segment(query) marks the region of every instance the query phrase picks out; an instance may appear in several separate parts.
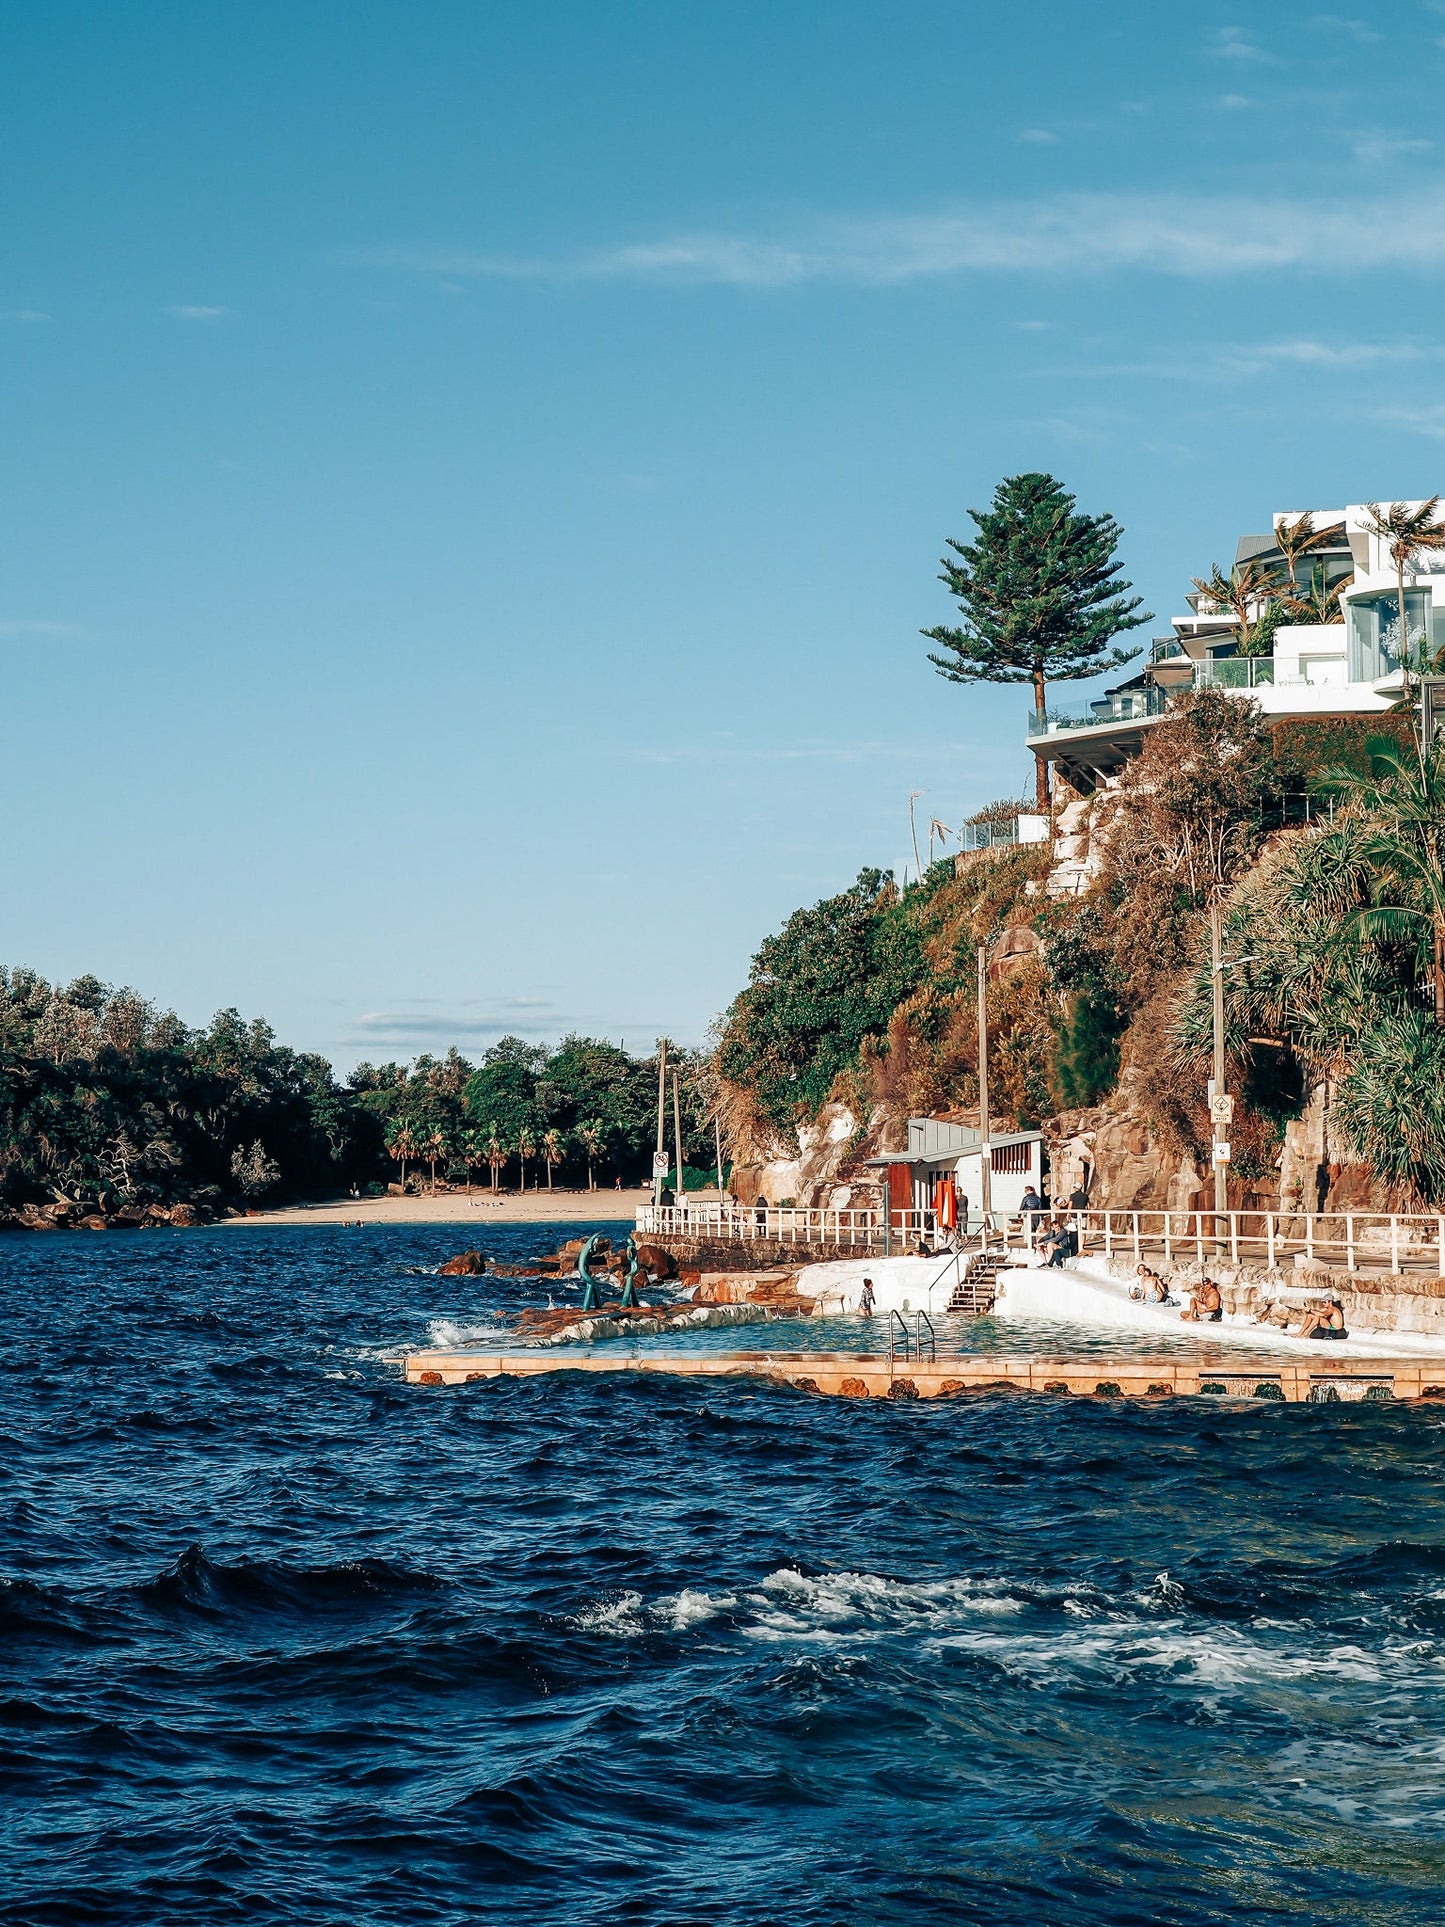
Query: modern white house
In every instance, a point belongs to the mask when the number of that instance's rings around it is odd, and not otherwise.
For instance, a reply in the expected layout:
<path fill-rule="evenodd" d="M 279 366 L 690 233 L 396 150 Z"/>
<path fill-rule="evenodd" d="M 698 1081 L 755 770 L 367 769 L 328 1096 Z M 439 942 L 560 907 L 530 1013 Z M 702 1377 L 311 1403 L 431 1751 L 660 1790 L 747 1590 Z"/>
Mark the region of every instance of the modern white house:
<path fill-rule="evenodd" d="M 1181 690 L 1212 684 L 1254 700 L 1270 719 L 1384 713 L 1399 697 L 1404 686 L 1396 567 L 1385 542 L 1368 530 L 1369 508 L 1359 504 L 1340 509 L 1311 511 L 1314 527 L 1328 538 L 1296 564 L 1296 581 L 1302 597 L 1322 604 L 1337 594 L 1339 620 L 1283 625 L 1274 630 L 1272 658 L 1237 655 L 1239 616 L 1196 593 L 1185 598 L 1189 612 L 1171 618 L 1172 635 L 1155 639 L 1145 668 L 1081 710 L 1029 714 L 1028 748 L 1055 765 L 1073 786 L 1087 793 L 1139 752 L 1146 733 Z M 1406 575 L 1406 639 L 1411 667 L 1418 667 L 1422 655 L 1445 649 L 1445 551 L 1416 553 Z M 1243 536 L 1238 543 L 1234 566 L 1259 563 L 1287 581 L 1289 567 L 1276 538 L 1282 523 L 1295 523 L 1303 511 L 1275 513 L 1269 534 Z M 1251 621 L 1264 613 L 1265 597 L 1250 612 Z"/>

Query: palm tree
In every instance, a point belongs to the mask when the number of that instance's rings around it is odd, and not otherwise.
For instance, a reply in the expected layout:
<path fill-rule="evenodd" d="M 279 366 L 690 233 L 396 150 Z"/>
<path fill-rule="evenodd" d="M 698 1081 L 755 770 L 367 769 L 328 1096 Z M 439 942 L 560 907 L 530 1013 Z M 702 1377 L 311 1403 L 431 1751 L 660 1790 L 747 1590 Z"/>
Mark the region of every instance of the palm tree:
<path fill-rule="evenodd" d="M 1417 756 L 1410 756 L 1395 737 L 1370 737 L 1366 745 L 1371 767 L 1367 776 L 1343 768 L 1323 772 L 1318 783 L 1356 806 L 1360 822 L 1352 839 L 1355 853 L 1374 877 L 1376 903 L 1353 913 L 1345 922 L 1364 941 L 1409 942 L 1418 937 L 1421 923 L 1430 924 L 1435 1021 L 1445 1026 L 1445 744 L 1417 745 Z M 1379 901 L 1382 892 L 1396 901 Z"/>
<path fill-rule="evenodd" d="M 1249 561 L 1234 567 L 1227 576 L 1216 565 L 1212 565 L 1210 578 L 1192 578 L 1200 601 L 1214 604 L 1214 612 L 1231 615 L 1237 626 L 1237 652 L 1241 657 L 1263 652 L 1255 646 L 1271 637 L 1273 625 L 1267 620 L 1275 603 L 1276 582 L 1272 571 L 1257 561 Z"/>
<path fill-rule="evenodd" d="M 1339 544 L 1344 534 L 1345 525 L 1341 522 L 1317 530 L 1312 514 L 1304 513 L 1292 523 L 1286 515 L 1275 526 L 1275 542 L 1287 562 L 1291 595 L 1298 589 L 1296 567 L 1299 558 L 1326 546 Z"/>
<path fill-rule="evenodd" d="M 594 1165 L 596 1159 L 601 1153 L 604 1145 L 605 1127 L 601 1119 L 591 1119 L 579 1123 L 576 1129 L 576 1137 L 587 1161 L 588 1183 L 589 1192 L 595 1190 Z"/>
<path fill-rule="evenodd" d="M 1353 584 L 1353 574 L 1344 577 L 1331 585 L 1327 584 L 1323 564 L 1315 564 L 1312 569 L 1310 583 L 1303 593 L 1291 592 L 1283 598 L 1285 610 L 1291 617 L 1312 624 L 1339 623 L 1342 619 L 1341 595 Z"/>
<path fill-rule="evenodd" d="M 498 1187 L 499 1170 L 504 1166 L 508 1153 L 507 1147 L 501 1138 L 496 1123 L 490 1123 L 487 1128 L 484 1157 L 490 1168 L 492 1193 L 496 1195 Z"/>
<path fill-rule="evenodd" d="M 524 1126 L 519 1130 L 516 1148 L 519 1156 L 520 1190 L 525 1194 L 525 1168 L 528 1158 L 535 1156 L 537 1148 L 536 1138 L 530 1126 Z"/>
<path fill-rule="evenodd" d="M 467 1128 L 461 1131 L 459 1138 L 459 1146 L 466 1173 L 466 1189 L 469 1198 L 472 1190 L 472 1174 L 473 1168 L 485 1161 L 484 1142 L 482 1133 L 474 1128 Z"/>
<path fill-rule="evenodd" d="M 410 1124 L 403 1120 L 393 1124 L 386 1137 L 387 1148 L 390 1154 L 400 1165 L 400 1185 L 404 1193 L 406 1183 L 406 1162 L 418 1156 L 418 1143 Z"/>
<path fill-rule="evenodd" d="M 1435 520 L 1442 498 L 1437 494 L 1413 510 L 1405 502 L 1394 502 L 1385 510 L 1375 503 L 1366 503 L 1366 530 L 1385 544 L 1396 569 L 1397 578 L 1400 657 L 1408 696 L 1408 635 L 1404 578 L 1407 569 L 1422 552 L 1445 550 L 1445 526 Z"/>
<path fill-rule="evenodd" d="M 563 1138 L 560 1129 L 554 1126 L 549 1128 L 544 1132 L 541 1140 L 543 1157 L 546 1165 L 548 1191 L 553 1190 L 553 1175 L 555 1167 L 563 1161 L 564 1151 Z"/>
<path fill-rule="evenodd" d="M 446 1135 L 439 1126 L 433 1126 L 421 1144 L 422 1154 L 429 1160 L 431 1175 L 430 1189 L 434 1195 L 436 1188 L 436 1167 L 438 1159 L 445 1155 L 447 1147 Z"/>

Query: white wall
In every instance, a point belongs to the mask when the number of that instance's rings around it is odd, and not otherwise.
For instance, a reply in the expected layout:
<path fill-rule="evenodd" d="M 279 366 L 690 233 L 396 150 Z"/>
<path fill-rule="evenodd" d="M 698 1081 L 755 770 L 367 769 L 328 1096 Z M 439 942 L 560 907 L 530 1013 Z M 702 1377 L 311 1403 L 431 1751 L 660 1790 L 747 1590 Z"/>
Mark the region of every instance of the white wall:
<path fill-rule="evenodd" d="M 1277 678 L 1282 682 L 1294 681 L 1302 675 L 1301 659 L 1338 657 L 1341 664 L 1345 663 L 1347 655 L 1347 634 L 1345 622 L 1325 625 L 1282 625 L 1274 631 L 1274 656 Z"/>

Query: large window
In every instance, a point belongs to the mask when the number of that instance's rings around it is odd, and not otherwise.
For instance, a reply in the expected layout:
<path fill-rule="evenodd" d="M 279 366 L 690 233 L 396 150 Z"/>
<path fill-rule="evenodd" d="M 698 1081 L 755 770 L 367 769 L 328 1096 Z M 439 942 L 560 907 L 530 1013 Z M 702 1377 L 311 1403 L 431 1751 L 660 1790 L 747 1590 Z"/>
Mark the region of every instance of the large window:
<path fill-rule="evenodd" d="M 1401 666 L 1399 594 L 1386 594 L 1350 601 L 1348 624 L 1349 679 L 1353 682 L 1380 680 Z M 1422 649 L 1428 649 L 1430 641 L 1430 594 L 1407 591 L 1405 599 L 1410 664 L 1418 666 Z"/>

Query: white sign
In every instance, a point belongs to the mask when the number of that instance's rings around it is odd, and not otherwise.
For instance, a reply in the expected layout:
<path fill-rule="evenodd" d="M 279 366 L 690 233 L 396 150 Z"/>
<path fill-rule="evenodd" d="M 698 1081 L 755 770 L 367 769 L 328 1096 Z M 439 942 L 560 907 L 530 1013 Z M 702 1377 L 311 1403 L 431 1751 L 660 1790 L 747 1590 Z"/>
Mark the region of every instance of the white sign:
<path fill-rule="evenodd" d="M 1210 1112 L 1213 1123 L 1226 1125 L 1232 1122 L 1234 1110 L 1234 1097 L 1220 1092 L 1210 1098 Z"/>
<path fill-rule="evenodd" d="M 1229 1163 L 1231 1156 L 1231 1146 L 1226 1142 L 1221 1142 L 1214 1143 L 1213 1154 L 1215 1163 Z"/>
<path fill-rule="evenodd" d="M 665 1152 L 653 1152 L 652 1169 L 654 1178 L 665 1178 L 670 1174 L 671 1162 L 669 1155 Z"/>

